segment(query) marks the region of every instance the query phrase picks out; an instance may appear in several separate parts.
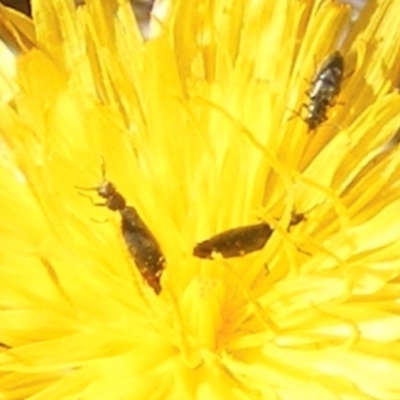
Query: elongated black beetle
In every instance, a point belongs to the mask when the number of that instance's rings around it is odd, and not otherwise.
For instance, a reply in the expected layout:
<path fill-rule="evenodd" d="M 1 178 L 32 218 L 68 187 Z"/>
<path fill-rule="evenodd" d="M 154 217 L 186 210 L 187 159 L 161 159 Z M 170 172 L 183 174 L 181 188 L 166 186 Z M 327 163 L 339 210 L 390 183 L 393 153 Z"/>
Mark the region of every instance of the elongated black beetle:
<path fill-rule="evenodd" d="M 154 290 L 158 294 L 161 290 L 160 279 L 165 266 L 165 259 L 160 247 L 156 239 L 143 221 L 134 207 L 126 205 L 125 198 L 118 192 L 113 184 L 105 179 L 104 165 L 103 168 L 103 181 L 99 186 L 91 188 L 86 188 L 78 187 L 82 190 L 95 190 L 99 196 L 105 199 L 105 203 L 94 203 L 96 206 L 107 206 L 110 210 L 119 212 L 121 216 L 121 227 L 122 233 L 129 251 L 133 258 L 138 269 L 145 280 Z"/>
<path fill-rule="evenodd" d="M 193 253 L 196 257 L 203 258 L 212 258 L 212 253 L 220 253 L 225 258 L 237 257 L 262 249 L 273 232 L 273 229 L 266 223 L 259 223 L 257 224 L 231 229 L 223 232 L 214 236 L 209 239 L 197 244 L 194 249 Z"/>
<path fill-rule="evenodd" d="M 307 93 L 309 100 L 308 104 L 304 104 L 303 107 L 307 109 L 307 114 L 304 120 L 307 124 L 310 131 L 315 129 L 323 122 L 327 119 L 326 115 L 328 107 L 331 107 L 336 96 L 339 94 L 343 78 L 344 68 L 344 59 L 339 51 L 336 51 L 326 59 L 312 81 L 309 91 Z"/>
<path fill-rule="evenodd" d="M 274 230 L 270 225 L 264 222 L 241 227 L 228 230 L 214 236 L 209 239 L 199 243 L 194 247 L 193 254 L 195 257 L 211 259 L 214 252 L 215 253 L 219 253 L 225 258 L 229 258 L 243 256 L 249 253 L 262 249 L 270 238 Z M 292 213 L 292 217 L 288 227 L 297 225 L 305 219 L 304 214 Z"/>

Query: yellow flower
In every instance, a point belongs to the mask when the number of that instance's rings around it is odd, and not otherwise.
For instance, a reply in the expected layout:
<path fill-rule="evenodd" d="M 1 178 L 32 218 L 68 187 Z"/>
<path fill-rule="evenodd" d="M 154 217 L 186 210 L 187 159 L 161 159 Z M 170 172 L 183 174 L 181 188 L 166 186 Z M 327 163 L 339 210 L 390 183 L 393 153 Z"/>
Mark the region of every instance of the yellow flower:
<path fill-rule="evenodd" d="M 143 41 L 128 1 L 90 0 L 76 8 L 70 0 L 33 0 L 33 22 L 1 6 L 1 35 L 3 42 L 0 73 L 0 345 L 0 399 L 161 399 L 398 400 L 400 396 L 400 186 L 400 161 L 397 130 L 400 126 L 400 98 L 398 91 L 400 49 L 399 0 L 370 1 L 357 23 L 350 24 L 350 7 L 331 0 L 229 1 L 188 0 L 155 4 L 148 41 Z M 141 257 L 149 246 L 158 249 L 161 262 Z M 118 200 L 117 212 L 93 204 Z M 344 68 L 332 69 L 332 54 L 343 58 Z M 231 239 L 228 250 L 240 253 L 228 258 L 222 249 Z M 207 253 L 203 259 L 192 254 L 199 247 Z M 255 237 L 252 226 L 264 233 Z"/>

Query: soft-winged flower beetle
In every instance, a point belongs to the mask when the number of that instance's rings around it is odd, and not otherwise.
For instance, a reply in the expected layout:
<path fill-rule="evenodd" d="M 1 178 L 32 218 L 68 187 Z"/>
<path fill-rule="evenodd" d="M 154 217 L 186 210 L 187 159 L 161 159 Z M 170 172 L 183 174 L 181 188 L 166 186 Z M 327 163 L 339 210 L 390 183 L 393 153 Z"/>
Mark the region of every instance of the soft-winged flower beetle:
<path fill-rule="evenodd" d="M 327 120 L 327 109 L 332 106 L 335 98 L 340 92 L 344 71 L 344 59 L 339 51 L 336 51 L 325 60 L 312 81 L 309 89 L 307 93 L 309 100 L 308 104 L 304 104 L 303 107 L 308 111 L 304 119 L 310 131 L 314 130 L 322 123 Z"/>
<path fill-rule="evenodd" d="M 105 199 L 105 203 L 94 203 L 92 199 L 93 204 L 97 206 L 104 206 L 113 211 L 119 211 L 121 218 L 121 229 L 124 239 L 129 251 L 132 256 L 137 267 L 142 276 L 158 295 L 161 290 L 160 279 L 165 266 L 165 258 L 156 239 L 139 215 L 137 211 L 134 207 L 126 205 L 125 199 L 117 190 L 113 184 L 105 179 L 105 169 L 103 164 L 102 173 L 103 171 L 103 181 L 98 187 L 88 188 L 77 187 L 81 190 L 95 190 L 99 196 Z"/>
<path fill-rule="evenodd" d="M 274 231 L 267 223 L 259 223 L 228 230 L 214 236 L 209 239 L 197 244 L 194 248 L 193 254 L 197 257 L 202 258 L 212 258 L 212 253 L 219 253 L 225 258 L 239 257 L 258 250 L 262 249 Z"/>
<path fill-rule="evenodd" d="M 265 222 L 259 223 L 231 229 L 225 231 L 197 244 L 194 248 L 193 255 L 200 258 L 212 259 L 214 253 L 219 253 L 225 258 L 239 257 L 254 252 L 263 248 L 271 236 L 274 230 L 270 225 Z M 292 213 L 292 217 L 288 227 L 297 225 L 305 219 L 305 215 L 301 213 Z"/>

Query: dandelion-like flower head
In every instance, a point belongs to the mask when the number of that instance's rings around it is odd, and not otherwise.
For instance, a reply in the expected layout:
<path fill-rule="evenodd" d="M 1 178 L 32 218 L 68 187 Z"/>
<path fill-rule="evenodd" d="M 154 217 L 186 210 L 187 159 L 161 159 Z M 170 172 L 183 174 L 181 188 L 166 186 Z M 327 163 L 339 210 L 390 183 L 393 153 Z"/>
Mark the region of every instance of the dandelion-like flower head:
<path fill-rule="evenodd" d="M 399 157 L 400 97 L 398 91 L 400 49 L 399 0 L 370 1 L 355 23 L 351 18 L 351 7 L 335 0 L 227 1 L 155 1 L 144 39 L 128 0 L 89 0 L 77 6 L 72 0 L 32 0 L 32 20 L 0 5 L 1 60 L 0 65 L 0 244 L 0 399 L 207 399 L 347 400 L 364 399 L 397 400 L 400 396 L 400 324 Z"/>

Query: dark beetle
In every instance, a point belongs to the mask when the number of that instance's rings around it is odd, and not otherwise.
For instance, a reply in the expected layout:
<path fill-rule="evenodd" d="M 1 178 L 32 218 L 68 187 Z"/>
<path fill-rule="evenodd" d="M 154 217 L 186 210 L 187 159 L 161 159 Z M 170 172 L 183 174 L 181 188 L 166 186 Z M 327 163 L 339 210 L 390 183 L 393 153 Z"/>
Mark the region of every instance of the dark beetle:
<path fill-rule="evenodd" d="M 119 193 L 111 182 L 104 180 L 100 186 L 92 188 L 79 188 L 86 190 L 96 190 L 98 194 L 106 200 L 105 203 L 95 203 L 95 205 L 108 207 L 111 210 L 120 212 L 121 218 L 121 229 L 128 249 L 133 258 L 138 269 L 143 277 L 154 290 L 158 294 L 161 290 L 160 280 L 165 264 L 165 258 L 156 239 L 140 217 L 138 213 L 134 207 L 127 206 L 124 197 Z"/>
<path fill-rule="evenodd" d="M 307 124 L 310 130 L 314 130 L 323 122 L 327 119 L 327 109 L 333 105 L 333 101 L 340 91 L 343 78 L 344 68 L 344 59 L 339 51 L 336 51 L 326 59 L 317 73 L 312 82 L 307 94 L 309 98 L 309 103 L 302 106 L 307 109 L 307 114 L 304 120 Z"/>
<path fill-rule="evenodd" d="M 200 243 L 195 246 L 193 254 L 197 257 L 202 258 L 212 258 L 212 253 L 220 253 L 225 258 L 237 257 L 262 249 L 273 232 L 273 229 L 266 223 L 259 223 L 252 225 L 246 226 L 228 230 Z"/>
<path fill-rule="evenodd" d="M 262 249 L 270 238 L 274 230 L 271 226 L 264 222 L 241 227 L 228 230 L 214 236 L 209 239 L 199 243 L 194 248 L 193 255 L 200 258 L 212 259 L 213 253 L 219 253 L 225 258 L 230 258 L 242 256 L 255 251 Z M 305 219 L 305 213 L 293 213 L 289 223 L 289 227 L 297 225 Z"/>

